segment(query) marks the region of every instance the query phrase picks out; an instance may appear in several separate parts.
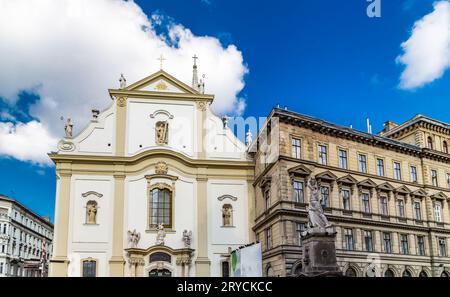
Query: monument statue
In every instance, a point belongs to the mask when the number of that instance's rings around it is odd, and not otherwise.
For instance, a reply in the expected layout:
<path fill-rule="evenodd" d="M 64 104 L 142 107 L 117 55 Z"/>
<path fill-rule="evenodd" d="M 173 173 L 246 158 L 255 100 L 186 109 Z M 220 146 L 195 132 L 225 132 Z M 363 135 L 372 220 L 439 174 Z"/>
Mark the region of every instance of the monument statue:
<path fill-rule="evenodd" d="M 183 235 L 183 240 L 185 247 L 186 248 L 190 248 L 191 246 L 192 235 L 192 231 L 184 230 Z"/>
<path fill-rule="evenodd" d="M 156 143 L 160 145 L 164 144 L 168 144 L 168 122 L 166 121 L 161 121 L 156 123 L 156 128 L 155 126 L 156 132 Z"/>
<path fill-rule="evenodd" d="M 136 248 L 140 239 L 140 233 L 136 231 L 136 229 L 132 230 L 134 231 L 128 231 L 129 241 L 129 242 L 131 248 Z"/>
<path fill-rule="evenodd" d="M 87 203 L 87 224 L 96 224 L 97 207 L 97 203 L 93 201 L 91 201 Z"/>
<path fill-rule="evenodd" d="M 65 132 L 66 138 L 72 138 L 73 134 L 73 124 L 70 118 L 68 118 L 64 128 L 65 128 Z"/>
<path fill-rule="evenodd" d="M 164 241 L 165 237 L 166 236 L 164 227 L 162 223 L 161 222 L 158 226 L 158 230 L 156 240 L 156 245 L 164 245 Z"/>
<path fill-rule="evenodd" d="M 319 199 L 319 189 L 317 181 L 313 178 L 309 178 L 307 183 L 308 187 L 311 191 L 310 200 L 308 207 L 308 229 L 315 232 L 329 232 L 332 227 L 325 215 L 322 207 L 322 203 Z"/>

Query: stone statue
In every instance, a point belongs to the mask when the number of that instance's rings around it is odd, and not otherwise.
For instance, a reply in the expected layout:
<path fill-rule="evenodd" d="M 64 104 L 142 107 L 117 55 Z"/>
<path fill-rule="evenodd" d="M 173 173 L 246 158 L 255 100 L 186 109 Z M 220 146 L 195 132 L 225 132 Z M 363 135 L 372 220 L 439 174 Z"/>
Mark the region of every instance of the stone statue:
<path fill-rule="evenodd" d="M 246 133 L 246 146 L 250 146 L 252 142 L 252 134 L 250 130 Z"/>
<path fill-rule="evenodd" d="M 121 76 L 119 80 L 120 85 L 120 89 L 122 89 L 126 88 L 127 84 L 126 86 L 126 80 L 123 74 L 121 74 Z"/>
<path fill-rule="evenodd" d="M 140 239 L 140 233 L 136 231 L 136 229 L 132 230 L 134 231 L 128 231 L 129 241 L 131 249 L 132 248 L 136 248 Z"/>
<path fill-rule="evenodd" d="M 66 138 L 72 138 L 73 134 L 73 124 L 70 118 L 68 118 L 64 128 L 65 128 L 65 132 Z"/>
<path fill-rule="evenodd" d="M 164 241 L 165 237 L 166 236 L 164 227 L 162 223 L 161 222 L 158 226 L 158 230 L 156 240 L 156 245 L 164 245 Z"/>
<path fill-rule="evenodd" d="M 319 201 L 319 191 L 317 182 L 314 178 L 310 178 L 307 183 L 308 187 L 311 191 L 310 200 L 308 208 L 308 229 L 312 229 L 318 231 L 324 232 L 328 232 L 328 229 L 331 228 L 331 224 L 328 221 L 324 213 L 322 206 L 321 201 Z"/>
<path fill-rule="evenodd" d="M 168 144 L 168 122 L 164 121 L 161 121 L 156 123 L 156 143 L 160 145 L 164 144 Z"/>
<path fill-rule="evenodd" d="M 223 124 L 223 128 L 226 129 L 228 128 L 229 118 L 229 117 L 225 115 L 226 116 L 223 116 L 222 120 Z"/>
<path fill-rule="evenodd" d="M 183 240 L 185 247 L 186 248 L 190 248 L 191 246 L 192 235 L 192 231 L 184 230 L 183 235 Z"/>
<path fill-rule="evenodd" d="M 230 226 L 232 225 L 231 221 L 232 213 L 232 207 L 229 205 L 224 205 L 222 209 L 223 225 L 224 226 Z"/>
<path fill-rule="evenodd" d="M 86 216 L 87 218 L 86 223 L 89 224 L 96 224 L 97 207 L 97 203 L 94 201 L 90 201 L 87 203 L 86 212 Z"/>

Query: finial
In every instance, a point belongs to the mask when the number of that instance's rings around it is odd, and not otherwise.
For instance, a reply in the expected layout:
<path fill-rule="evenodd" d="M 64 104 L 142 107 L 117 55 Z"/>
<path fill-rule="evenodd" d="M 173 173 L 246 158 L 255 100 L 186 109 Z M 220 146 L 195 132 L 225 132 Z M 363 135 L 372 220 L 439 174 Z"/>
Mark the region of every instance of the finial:
<path fill-rule="evenodd" d="M 65 127 L 65 132 L 66 138 L 72 138 L 73 136 L 73 124 L 71 120 L 71 118 L 68 118 L 66 123 L 65 124 L 64 129 Z"/>
<path fill-rule="evenodd" d="M 160 62 L 160 70 L 164 69 L 163 68 L 163 62 L 166 60 L 162 54 L 161 54 L 159 58 L 157 60 L 161 61 Z"/>
<path fill-rule="evenodd" d="M 223 128 L 226 129 L 228 128 L 229 118 L 226 114 L 225 116 L 223 116 L 222 120 L 223 124 Z"/>
<path fill-rule="evenodd" d="M 126 88 L 126 80 L 123 74 L 121 74 L 121 76 L 119 80 L 120 85 L 120 89 L 122 89 Z"/>
<path fill-rule="evenodd" d="M 192 57 L 194 60 L 194 67 L 197 67 L 197 64 L 196 64 L 198 57 L 199 56 L 195 55 Z"/>
<path fill-rule="evenodd" d="M 100 111 L 96 109 L 93 109 L 92 112 L 92 121 L 96 122 L 97 120 L 98 122 L 98 117 L 100 113 Z"/>
<path fill-rule="evenodd" d="M 194 60 L 193 71 L 192 84 L 192 88 L 198 91 L 199 91 L 199 87 L 200 89 L 198 78 L 197 65 L 196 63 L 198 58 L 197 55 L 195 55 L 192 57 Z"/>

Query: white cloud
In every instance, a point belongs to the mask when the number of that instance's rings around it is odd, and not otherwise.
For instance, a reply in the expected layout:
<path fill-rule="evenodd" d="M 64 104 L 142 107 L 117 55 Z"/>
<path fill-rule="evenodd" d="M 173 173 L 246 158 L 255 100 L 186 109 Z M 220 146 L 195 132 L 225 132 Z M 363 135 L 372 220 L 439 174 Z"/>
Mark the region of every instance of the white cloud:
<path fill-rule="evenodd" d="M 241 52 L 233 44 L 224 48 L 217 38 L 206 36 L 197 36 L 180 24 L 170 23 L 167 34 L 158 34 L 154 26 L 160 24 L 164 18 L 156 15 L 148 17 L 138 5 L 131 1 L 111 0 L 0 0 L 0 55 L 2 59 L 0 75 L 0 95 L 9 105 L 14 106 L 21 91 L 26 90 L 36 94 L 41 98 L 30 107 L 30 114 L 42 123 L 42 128 L 49 127 L 51 137 L 63 135 L 63 124 L 60 120 L 61 116 L 70 117 L 74 120 L 76 133 L 88 123 L 91 108 L 104 109 L 111 103 L 106 89 L 118 87 L 118 78 L 122 72 L 126 76 L 128 83 L 132 83 L 160 69 L 156 58 L 163 53 L 166 59 L 163 69 L 190 85 L 192 78 L 192 56 L 196 53 L 199 57 L 199 74 L 206 74 L 206 92 L 215 94 L 216 98 L 212 108 L 215 113 L 232 115 L 236 110 L 242 112 L 243 103 L 237 96 L 244 86 L 244 76 L 248 71 Z"/>
<path fill-rule="evenodd" d="M 434 3 L 434 11 L 417 21 L 414 25 L 410 38 L 401 45 L 404 52 L 401 56 L 397 57 L 397 62 L 406 65 L 400 79 L 400 88 L 405 89 L 414 89 L 425 85 L 441 77 L 450 66 L 450 1 L 445 0 Z"/>
<path fill-rule="evenodd" d="M 25 124 L 21 123 L 14 124 L 9 122 L 0 122 L 0 155 L 11 156 L 22 161 L 30 161 L 36 164 L 45 165 L 51 164 L 51 160 L 47 157 L 47 153 L 55 149 L 55 145 L 57 141 L 54 137 L 50 135 L 47 129 L 40 123 L 35 121 L 30 122 Z"/>

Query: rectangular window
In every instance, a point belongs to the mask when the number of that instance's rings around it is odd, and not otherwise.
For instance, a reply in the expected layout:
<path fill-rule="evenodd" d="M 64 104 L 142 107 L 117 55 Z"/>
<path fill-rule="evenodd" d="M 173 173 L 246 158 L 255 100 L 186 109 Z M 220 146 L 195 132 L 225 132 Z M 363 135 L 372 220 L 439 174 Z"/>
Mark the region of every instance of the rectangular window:
<path fill-rule="evenodd" d="M 397 215 L 400 217 L 405 217 L 405 215 L 404 200 L 402 199 L 398 199 L 397 202 Z"/>
<path fill-rule="evenodd" d="M 373 243 L 372 232 L 370 231 L 364 231 L 364 240 L 365 250 L 371 252 L 373 251 Z"/>
<path fill-rule="evenodd" d="M 435 216 L 436 222 L 440 223 L 441 221 L 442 223 L 441 208 L 441 204 L 440 202 L 436 202 L 435 205 Z"/>
<path fill-rule="evenodd" d="M 347 151 L 345 150 L 341 150 L 340 148 L 339 153 L 339 167 L 343 169 L 347 169 L 348 168 L 347 161 Z"/>
<path fill-rule="evenodd" d="M 438 186 L 438 180 L 437 171 L 435 170 L 431 170 L 431 177 L 432 185 L 436 187 Z"/>
<path fill-rule="evenodd" d="M 293 183 L 294 201 L 298 203 L 304 203 L 304 183 L 299 181 L 294 181 Z"/>
<path fill-rule="evenodd" d="M 381 197 L 380 200 L 380 206 L 381 214 L 385 216 L 388 216 L 388 198 L 386 197 Z"/>
<path fill-rule="evenodd" d="M 391 253 L 392 251 L 391 238 L 391 234 L 386 232 L 385 232 L 383 234 L 383 242 L 384 252 L 387 253 Z"/>
<path fill-rule="evenodd" d="M 328 208 L 330 206 L 329 199 L 330 192 L 330 188 L 326 186 L 322 186 L 320 190 L 321 190 L 321 201 L 323 208 Z"/>
<path fill-rule="evenodd" d="M 441 257 L 445 257 L 447 256 L 446 243 L 446 239 L 444 238 L 438 238 L 439 252 L 439 256 Z"/>
<path fill-rule="evenodd" d="M 422 220 L 421 209 L 421 205 L 420 201 L 415 201 L 414 204 L 414 209 L 415 219 L 418 220 Z"/>
<path fill-rule="evenodd" d="M 447 173 L 446 177 L 447 175 L 447 186 L 450 190 L 450 173 Z"/>
<path fill-rule="evenodd" d="M 264 194 L 265 208 L 266 212 L 270 207 L 270 190 L 268 189 L 266 190 L 265 190 Z"/>
<path fill-rule="evenodd" d="M 410 168 L 411 170 L 410 174 L 411 182 L 417 182 L 417 168 L 415 166 L 411 166 Z"/>
<path fill-rule="evenodd" d="M 172 192 L 167 189 L 154 189 L 149 193 L 151 194 L 150 211 L 151 214 L 150 219 L 150 228 L 155 228 L 161 223 L 167 228 L 171 228 L 172 224 L 172 215 L 171 217 L 172 205 L 171 203 L 172 199 Z"/>
<path fill-rule="evenodd" d="M 345 243 L 345 248 L 348 250 L 354 250 L 353 232 L 353 230 L 351 229 L 346 229 L 348 228 L 344 229 Z"/>
<path fill-rule="evenodd" d="M 272 230 L 270 226 L 266 231 L 266 244 L 267 250 L 273 249 L 272 248 Z"/>
<path fill-rule="evenodd" d="M 425 243 L 424 236 L 417 236 L 418 253 L 419 255 L 424 256 L 425 254 Z"/>
<path fill-rule="evenodd" d="M 324 145 L 320 145 L 318 146 L 319 158 L 319 163 L 323 165 L 327 165 L 327 147 Z"/>
<path fill-rule="evenodd" d="M 301 157 L 301 143 L 300 139 L 292 138 L 292 157 L 298 159 L 302 158 Z"/>
<path fill-rule="evenodd" d="M 301 235 L 306 229 L 306 224 L 304 223 L 296 223 L 296 227 L 297 241 L 299 246 L 302 246 L 302 239 Z"/>
<path fill-rule="evenodd" d="M 85 260 L 87 261 L 83 261 L 82 269 L 82 276 L 85 277 L 96 277 L 96 261 L 95 261 Z"/>
<path fill-rule="evenodd" d="M 401 180 L 401 164 L 397 162 L 394 162 L 394 178 L 398 180 Z"/>
<path fill-rule="evenodd" d="M 366 213 L 370 213 L 370 207 L 369 194 L 367 193 L 363 193 L 361 194 L 362 208 L 362 212 Z"/>
<path fill-rule="evenodd" d="M 363 173 L 367 173 L 367 164 L 366 155 L 362 154 L 359 154 L 359 171 Z"/>
<path fill-rule="evenodd" d="M 383 177 L 384 175 L 384 160 L 382 159 L 377 159 L 377 175 Z"/>
<path fill-rule="evenodd" d="M 3 267 L 4 263 L 2 263 L 4 262 L 0 263 L 0 274 L 3 274 Z"/>
<path fill-rule="evenodd" d="M 407 255 L 405 254 L 409 254 L 409 248 L 408 235 L 406 234 L 401 234 L 400 237 L 401 249 L 401 253 Z"/>
<path fill-rule="evenodd" d="M 341 192 L 343 204 L 343 209 L 346 210 L 350 210 L 350 191 L 348 190 L 342 190 Z"/>

